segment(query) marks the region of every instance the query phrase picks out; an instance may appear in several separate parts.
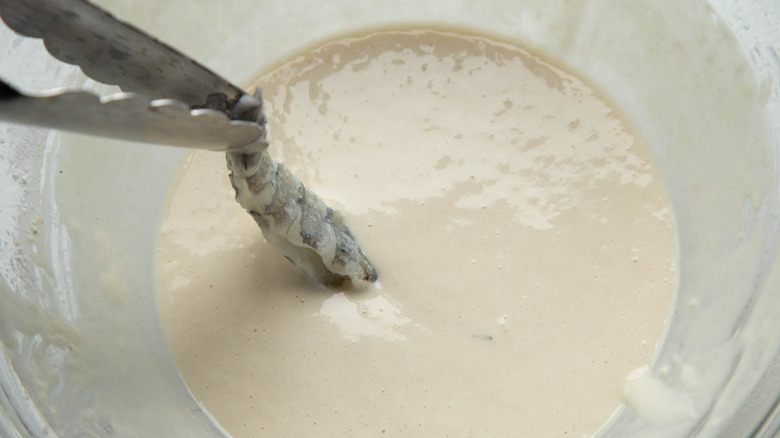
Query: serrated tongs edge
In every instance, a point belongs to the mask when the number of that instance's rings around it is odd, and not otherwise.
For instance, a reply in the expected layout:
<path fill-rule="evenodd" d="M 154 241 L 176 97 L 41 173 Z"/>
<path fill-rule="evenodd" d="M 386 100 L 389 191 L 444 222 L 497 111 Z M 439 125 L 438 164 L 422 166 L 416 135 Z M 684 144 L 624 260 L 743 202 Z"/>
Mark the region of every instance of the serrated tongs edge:
<path fill-rule="evenodd" d="M 132 141 L 214 150 L 237 150 L 259 142 L 263 143 L 265 135 L 264 127 L 256 123 L 242 120 L 231 120 L 222 110 L 206 108 L 192 109 L 184 103 L 173 99 L 152 99 L 140 94 L 123 92 L 100 97 L 88 91 L 58 89 L 35 95 L 23 94 L 5 83 L 0 82 L 0 119 L 15 122 Z"/>
<path fill-rule="evenodd" d="M 59 60 L 79 66 L 86 75 L 100 82 L 119 86 L 125 92 L 102 97 L 88 92 L 63 89 L 50 90 L 39 94 L 22 93 L 5 83 L 0 84 L 0 118 L 11 121 L 134 141 L 219 150 L 235 149 L 264 140 L 264 131 L 261 102 L 197 62 L 143 32 L 84 0 L 0 0 L 0 17 L 13 30 L 25 36 L 42 39 L 47 50 Z"/>

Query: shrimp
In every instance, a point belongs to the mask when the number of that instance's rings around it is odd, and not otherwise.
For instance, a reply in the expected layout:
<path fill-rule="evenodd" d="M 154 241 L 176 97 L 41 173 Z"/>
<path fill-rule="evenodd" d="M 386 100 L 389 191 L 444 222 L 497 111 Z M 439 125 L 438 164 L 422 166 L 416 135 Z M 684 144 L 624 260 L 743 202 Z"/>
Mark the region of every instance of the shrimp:
<path fill-rule="evenodd" d="M 230 181 L 236 193 L 236 200 L 255 220 L 269 244 L 299 268 L 309 280 L 319 284 L 336 285 L 347 279 L 373 282 L 377 280 L 377 272 L 360 247 L 339 213 L 326 205 L 324 201 L 289 171 L 285 165 L 272 159 L 268 152 L 266 130 L 253 147 L 239 152 L 227 152 L 227 166 L 230 171 Z M 262 110 L 262 94 L 259 86 L 253 98 L 246 96 L 233 107 L 233 119 L 254 121 L 265 128 L 266 120 Z"/>

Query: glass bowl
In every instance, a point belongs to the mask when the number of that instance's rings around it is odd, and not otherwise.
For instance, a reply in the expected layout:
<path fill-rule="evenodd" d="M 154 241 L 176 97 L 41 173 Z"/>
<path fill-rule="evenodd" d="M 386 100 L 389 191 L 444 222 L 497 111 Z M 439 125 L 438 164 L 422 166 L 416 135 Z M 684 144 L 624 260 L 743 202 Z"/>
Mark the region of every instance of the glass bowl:
<path fill-rule="evenodd" d="M 358 29 L 411 23 L 459 26 L 515 41 L 552 59 L 600 87 L 626 111 L 652 149 L 669 191 L 679 238 L 678 288 L 667 328 L 651 363 L 627 378 L 624 401 L 595 437 L 773 437 L 780 428 L 780 263 L 778 259 L 780 115 L 780 2 L 774 0 L 727 1 L 587 0 L 384 1 L 240 0 L 217 2 L 101 0 L 99 4 L 193 56 L 237 84 L 247 86 L 276 61 L 319 40 Z M 157 315 L 154 282 L 155 241 L 165 193 L 185 152 L 177 149 L 110 141 L 99 146 L 79 145 L 77 137 L 37 128 L 0 124 L 0 435 L 4 437 L 104 437 L 147 436 L 218 437 L 226 434 L 188 391 L 167 348 Z M 30 92 L 64 85 L 106 92 L 113 89 L 86 79 L 77 68 L 57 62 L 45 52 L 40 41 L 20 38 L 0 26 L 0 77 Z"/>

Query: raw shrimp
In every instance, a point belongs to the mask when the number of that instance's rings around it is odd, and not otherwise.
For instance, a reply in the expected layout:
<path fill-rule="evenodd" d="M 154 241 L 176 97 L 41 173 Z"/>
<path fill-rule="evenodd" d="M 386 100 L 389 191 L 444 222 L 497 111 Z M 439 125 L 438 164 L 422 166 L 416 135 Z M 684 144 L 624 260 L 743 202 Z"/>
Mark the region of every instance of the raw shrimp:
<path fill-rule="evenodd" d="M 266 240 L 301 270 L 308 279 L 317 283 L 331 285 L 340 283 L 346 279 L 374 282 L 377 278 L 377 271 L 365 255 L 339 213 L 326 205 L 318 195 L 309 189 L 283 165 L 272 159 L 267 150 L 266 132 L 248 152 L 227 152 L 227 161 L 232 185 L 236 192 L 236 201 L 249 212 L 261 229 Z M 238 102 L 233 109 L 233 119 L 255 121 L 265 128 L 266 120 L 262 110 L 262 97 L 259 87 L 253 99 Z"/>

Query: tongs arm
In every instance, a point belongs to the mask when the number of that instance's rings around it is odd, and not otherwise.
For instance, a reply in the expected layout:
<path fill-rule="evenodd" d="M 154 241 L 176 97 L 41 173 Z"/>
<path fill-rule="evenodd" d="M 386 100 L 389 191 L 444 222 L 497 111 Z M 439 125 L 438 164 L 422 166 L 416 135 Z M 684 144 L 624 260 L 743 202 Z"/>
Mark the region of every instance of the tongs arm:
<path fill-rule="evenodd" d="M 104 84 L 117 85 L 124 91 L 140 93 L 155 99 L 175 99 L 191 106 L 205 105 L 209 95 L 223 94 L 229 104 L 235 103 L 245 92 L 194 60 L 144 32 L 84 0 L 0 0 L 0 16 L 11 29 L 25 36 L 42 39 L 48 51 L 59 60 L 80 66 L 86 75 Z"/>
<path fill-rule="evenodd" d="M 131 141 L 221 151 L 259 151 L 266 147 L 264 126 L 250 121 L 231 120 L 223 110 L 207 108 L 192 108 L 181 102 L 170 99 L 150 99 L 142 95 L 133 93 L 118 93 L 102 97 L 83 91 L 53 90 L 45 94 L 33 96 L 21 93 L 0 80 L 0 120 L 39 126 Z M 249 105 L 259 106 L 259 102 L 255 101 Z M 254 100 L 249 95 L 243 101 Z"/>

